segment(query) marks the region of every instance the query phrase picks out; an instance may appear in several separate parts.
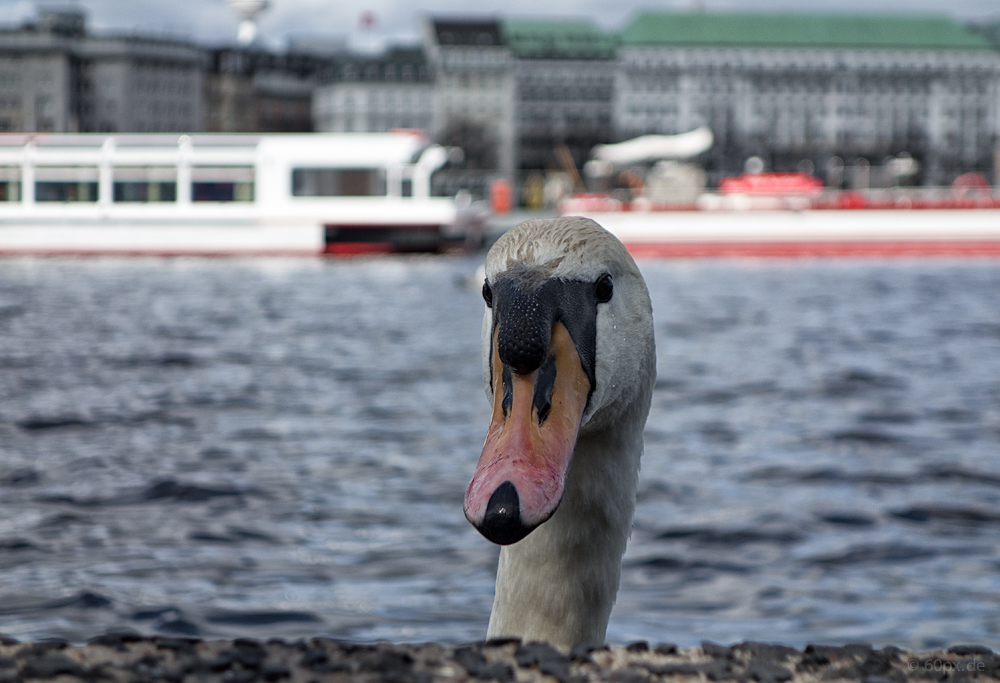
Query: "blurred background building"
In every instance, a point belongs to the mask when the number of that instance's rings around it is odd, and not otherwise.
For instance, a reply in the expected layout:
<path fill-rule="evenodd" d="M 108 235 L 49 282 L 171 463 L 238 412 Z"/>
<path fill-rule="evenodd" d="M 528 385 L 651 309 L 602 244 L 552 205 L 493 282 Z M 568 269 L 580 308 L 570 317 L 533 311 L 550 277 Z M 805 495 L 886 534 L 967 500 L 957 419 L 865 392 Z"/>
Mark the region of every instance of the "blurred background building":
<path fill-rule="evenodd" d="M 844 162 L 867 168 L 904 153 L 920 160 L 924 184 L 945 184 L 968 170 L 992 175 L 1000 120 L 1000 52 L 987 39 L 946 18 L 785 14 L 686 14 L 647 12 L 637 17 L 621 34 L 615 85 L 615 131 L 622 139 L 646 133 L 681 133 L 705 124 L 713 130 L 716 143 L 703 159 L 711 184 L 741 171 L 747 157 L 763 158 L 768 168 L 779 171 L 814 170 L 829 183 L 862 179 L 841 176 Z"/>
<path fill-rule="evenodd" d="M 328 68 L 329 57 L 298 53 L 292 50 L 282 53 L 274 53 L 252 45 L 240 47 L 230 46 L 205 50 L 205 85 L 203 91 L 205 118 L 205 130 L 212 132 L 309 132 L 313 130 L 312 98 L 319 72 Z"/>
<path fill-rule="evenodd" d="M 490 180 L 498 177 L 513 178 L 516 165 L 516 128 L 514 62 L 499 20 L 430 20 L 425 23 L 424 44 L 434 81 L 434 112 L 431 134 L 443 144 L 461 147 L 465 153 L 463 161 L 436 173 L 436 190 L 450 194 L 463 187 L 482 197 Z"/>
<path fill-rule="evenodd" d="M 515 102 L 517 134 L 517 169 L 520 181 L 531 186 L 544 170 L 555 168 L 563 170 L 577 186 L 581 183 L 576 168 L 581 168 L 595 145 L 617 139 L 612 117 L 617 38 L 602 31 L 589 22 L 504 21 L 504 32 L 515 60 Z"/>
<path fill-rule="evenodd" d="M 424 51 L 415 47 L 394 47 L 379 55 L 345 55 L 330 65 L 313 94 L 312 115 L 316 130 L 335 132 L 384 132 L 399 128 L 432 130 L 434 110 L 433 103 L 434 89 Z"/>
<path fill-rule="evenodd" d="M 945 185 L 962 173 L 977 172 L 997 184 L 1000 143 L 1000 25 L 966 26 L 946 17 L 783 13 L 644 12 L 617 32 L 605 31 L 588 21 L 487 18 L 429 18 L 420 45 L 392 46 L 378 54 L 354 54 L 334 39 L 292 40 L 280 51 L 254 40 L 213 47 L 174 37 L 91 35 L 81 10 L 42 10 L 35 20 L 0 30 L 0 131 L 111 132 L 224 132 L 383 131 L 398 128 L 425 129 L 434 140 L 466 152 L 435 175 L 436 192 L 451 194 L 463 188 L 481 196 L 491 181 L 502 177 L 536 196 L 545 178 L 559 172 L 578 190 L 585 183 L 581 171 L 596 144 L 621 141 L 645 134 L 679 134 L 707 125 L 714 135 L 714 146 L 692 161 L 705 171 L 709 186 L 743 171 L 749 159 L 772 171 L 804 171 L 837 188 L 904 184 Z"/>
<path fill-rule="evenodd" d="M 41 12 L 38 19 L 15 28 L 0 29 L 0 131 L 104 132 L 125 131 L 141 132 L 203 130 L 205 116 L 202 89 L 204 74 L 204 51 L 190 42 L 145 36 L 95 36 L 87 34 L 84 13 L 78 9 Z"/>

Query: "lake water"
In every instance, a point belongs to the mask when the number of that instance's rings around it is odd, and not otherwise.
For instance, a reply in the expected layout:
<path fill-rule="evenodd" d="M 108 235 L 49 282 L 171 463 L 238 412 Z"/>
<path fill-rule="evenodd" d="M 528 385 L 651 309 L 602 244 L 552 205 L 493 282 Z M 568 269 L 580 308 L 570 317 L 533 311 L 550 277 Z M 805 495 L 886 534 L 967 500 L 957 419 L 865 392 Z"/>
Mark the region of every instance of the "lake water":
<path fill-rule="evenodd" d="M 330 635 L 358 640 L 461 641 L 483 638 L 490 609 L 497 551 L 464 520 L 461 499 L 481 447 L 489 414 L 479 371 L 480 294 L 466 284 L 481 260 L 472 257 L 351 260 L 0 259 L 0 632 L 20 638 L 60 637 L 80 641 L 112 628 L 209 637 Z M 641 261 L 655 304 L 659 375 L 649 420 L 635 527 L 609 632 L 609 641 L 732 642 L 747 639 L 803 644 L 860 641 L 918 647 L 974 642 L 1000 648 L 1000 261 Z"/>

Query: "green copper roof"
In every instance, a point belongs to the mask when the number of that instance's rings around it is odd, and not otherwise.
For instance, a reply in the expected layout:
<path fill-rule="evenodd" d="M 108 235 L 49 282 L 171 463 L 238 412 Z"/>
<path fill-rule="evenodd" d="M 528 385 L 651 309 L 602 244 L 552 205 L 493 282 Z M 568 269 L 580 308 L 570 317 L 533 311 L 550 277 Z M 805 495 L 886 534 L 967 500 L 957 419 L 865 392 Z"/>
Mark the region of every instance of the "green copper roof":
<path fill-rule="evenodd" d="M 621 38 L 624 45 L 786 47 L 810 47 L 974 49 L 994 49 L 990 42 L 949 18 L 940 16 L 766 13 L 678 13 L 647 11 L 635 18 L 622 32 Z"/>
<path fill-rule="evenodd" d="M 603 32 L 592 23 L 584 21 L 503 20 L 500 24 L 505 41 L 515 55 L 522 58 L 551 59 L 589 59 L 612 58 L 619 41 L 616 36 Z"/>

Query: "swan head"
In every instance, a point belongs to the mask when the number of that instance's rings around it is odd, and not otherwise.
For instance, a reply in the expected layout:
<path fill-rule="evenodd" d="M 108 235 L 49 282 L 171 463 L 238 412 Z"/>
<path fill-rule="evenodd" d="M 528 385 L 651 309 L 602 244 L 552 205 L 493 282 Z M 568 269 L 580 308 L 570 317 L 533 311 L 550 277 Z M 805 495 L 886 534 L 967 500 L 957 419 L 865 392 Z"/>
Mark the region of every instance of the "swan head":
<path fill-rule="evenodd" d="M 655 372 L 651 310 L 647 289 L 637 266 L 619 241 L 592 220 L 576 217 L 525 221 L 503 235 L 488 253 L 483 293 L 486 304 L 482 334 L 483 377 L 493 410 L 483 450 L 465 496 L 465 516 L 488 539 L 503 546 L 519 541 L 552 516 L 562 499 L 577 440 L 587 434 L 617 427 L 631 413 L 640 414 L 644 422 Z"/>

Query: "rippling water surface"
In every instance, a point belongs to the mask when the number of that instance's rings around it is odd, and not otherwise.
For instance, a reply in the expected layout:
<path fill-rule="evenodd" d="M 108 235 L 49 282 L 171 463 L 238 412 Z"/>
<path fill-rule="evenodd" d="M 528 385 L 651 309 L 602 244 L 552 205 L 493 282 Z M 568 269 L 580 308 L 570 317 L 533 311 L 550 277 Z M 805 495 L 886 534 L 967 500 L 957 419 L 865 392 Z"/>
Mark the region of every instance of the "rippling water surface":
<path fill-rule="evenodd" d="M 479 263 L 472 259 L 338 260 L 0 260 L 0 631 L 17 637 L 84 640 L 110 628 L 208 636 L 332 635 L 356 639 L 461 641 L 482 638 L 489 613 L 497 552 L 465 522 L 460 505 L 485 433 L 489 412 L 480 380 L 478 339 L 482 305 L 477 288 L 462 285 Z M 648 262 L 640 263 L 653 295 L 660 372 L 647 429 L 639 504 L 609 639 L 678 642 L 764 640 L 790 643 L 866 641 L 921 647 L 970 641 L 1000 647 L 1000 266 L 990 261 Z"/>

